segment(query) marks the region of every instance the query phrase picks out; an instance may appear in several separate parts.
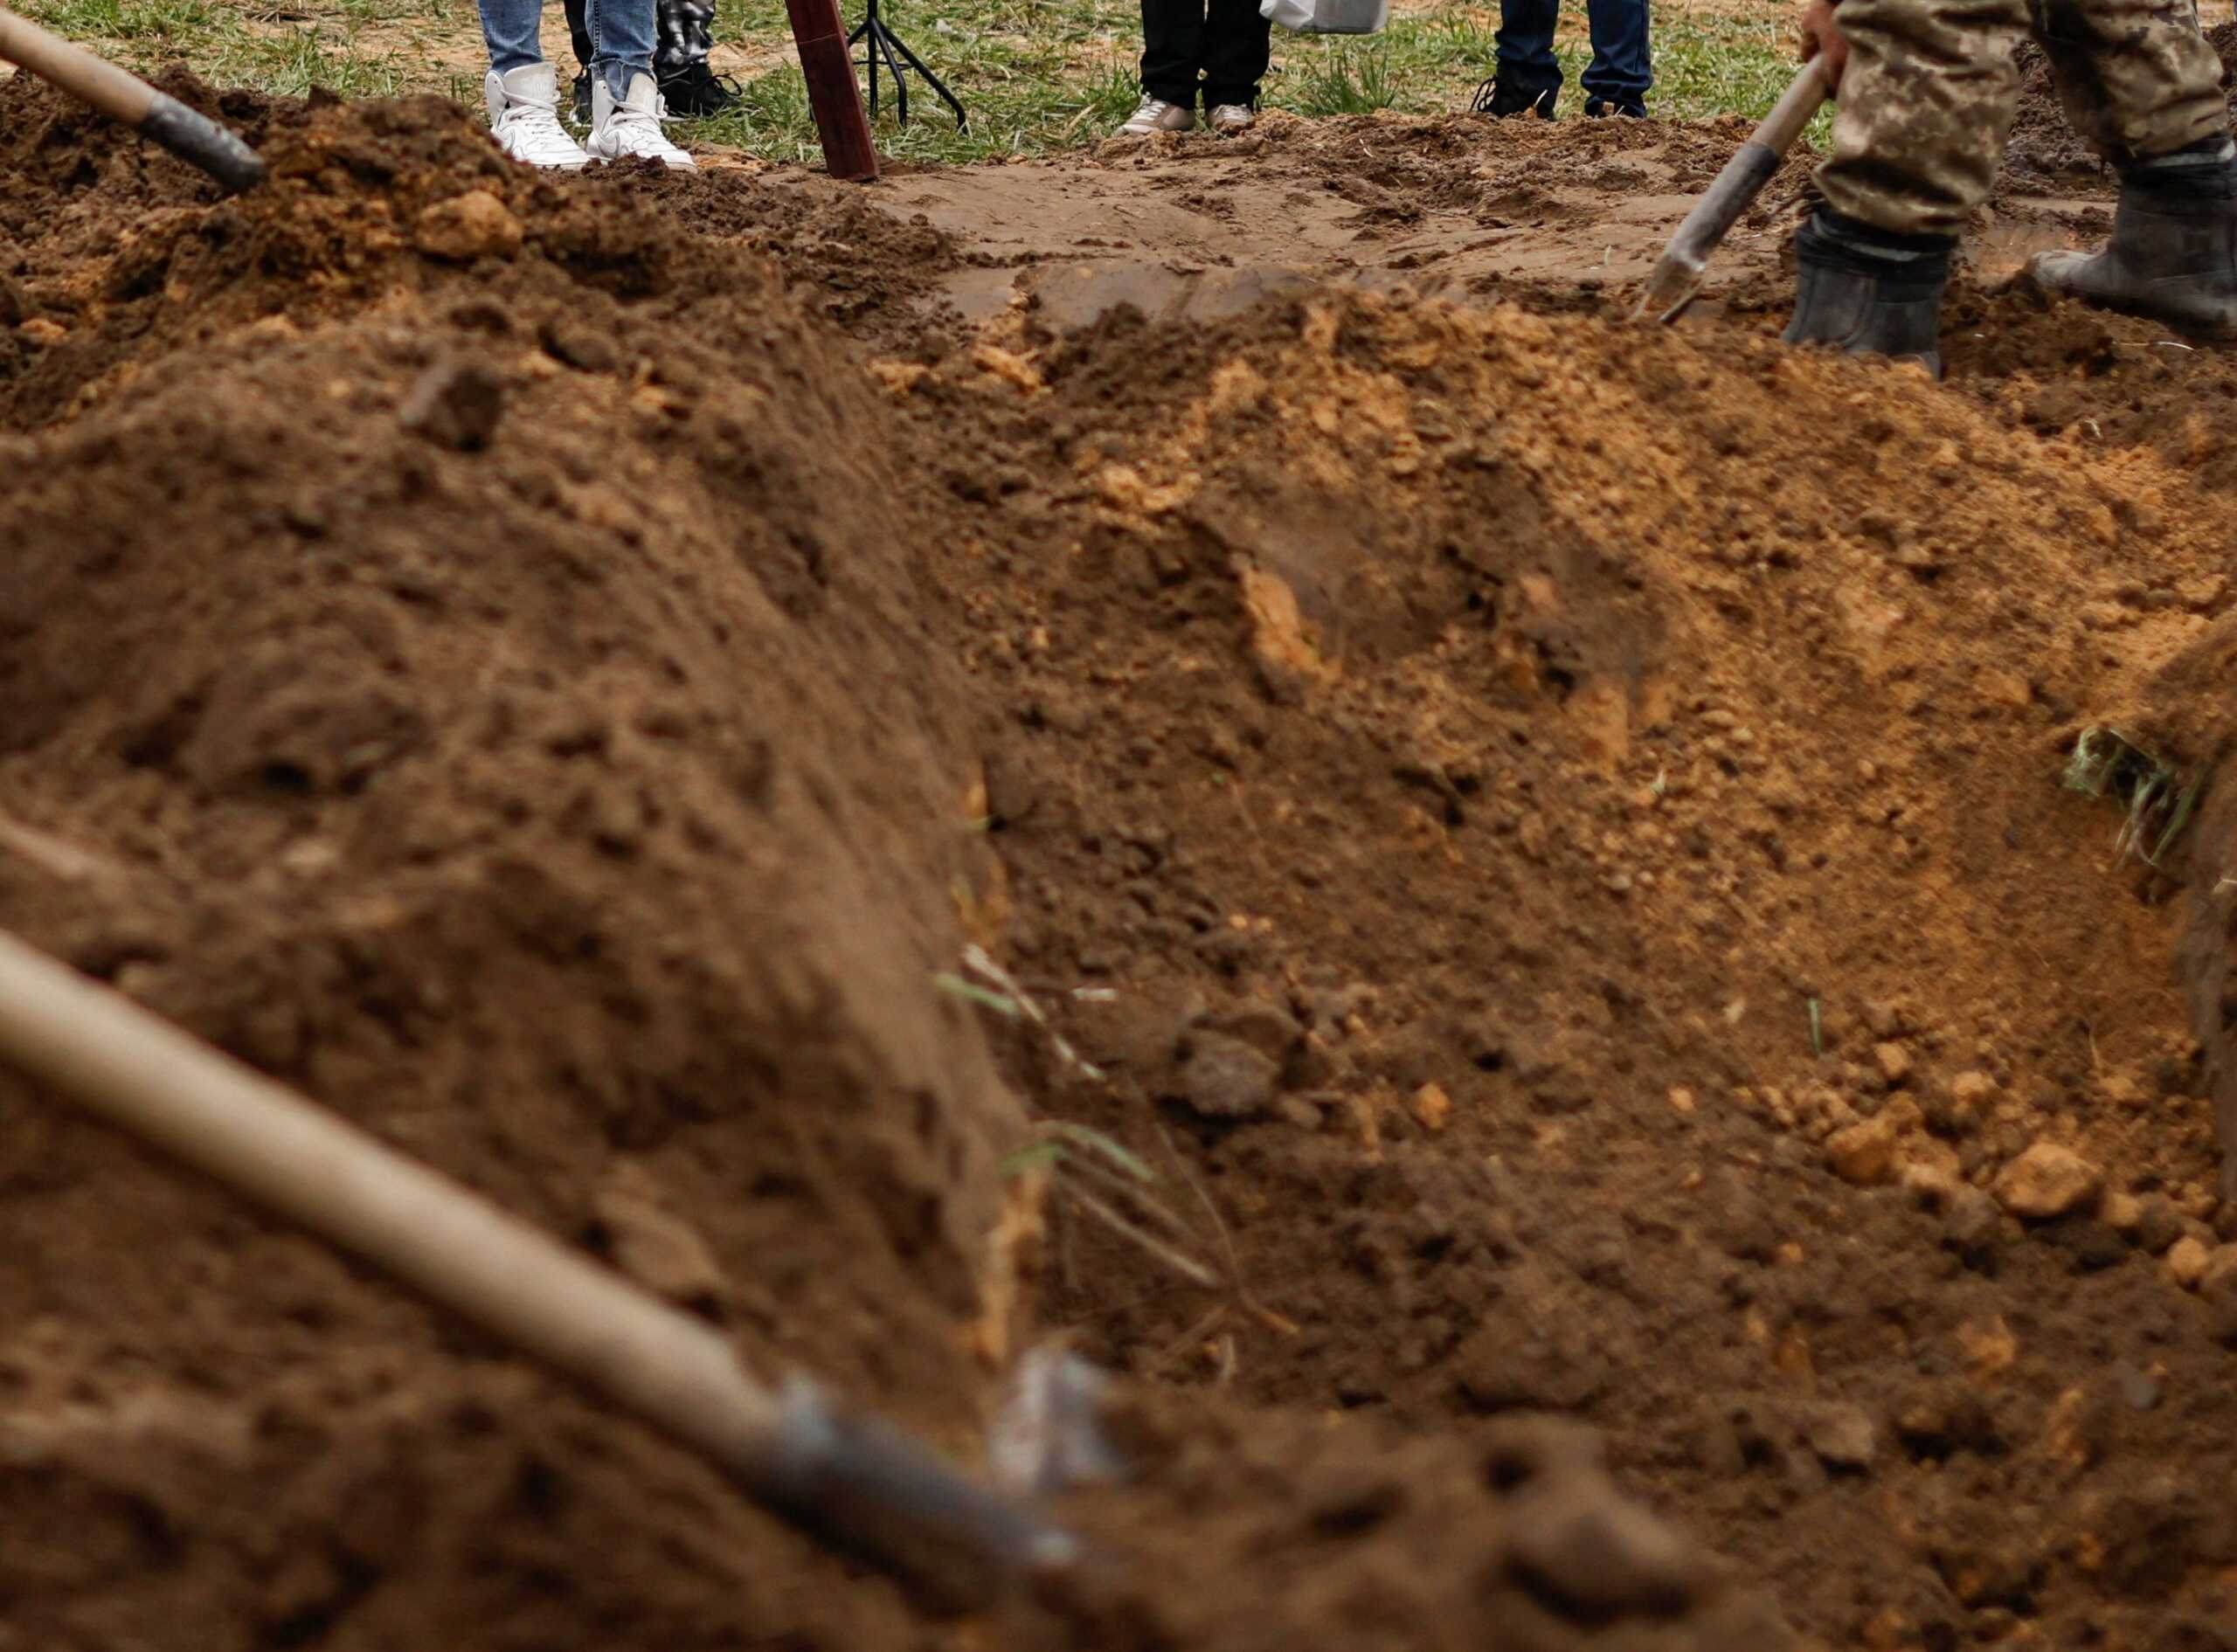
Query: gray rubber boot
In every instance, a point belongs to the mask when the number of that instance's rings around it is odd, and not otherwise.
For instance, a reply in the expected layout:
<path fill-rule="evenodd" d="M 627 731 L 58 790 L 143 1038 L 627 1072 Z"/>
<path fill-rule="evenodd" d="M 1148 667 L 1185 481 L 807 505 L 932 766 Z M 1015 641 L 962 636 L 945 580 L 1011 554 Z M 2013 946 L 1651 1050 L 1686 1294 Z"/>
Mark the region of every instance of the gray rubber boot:
<path fill-rule="evenodd" d="M 1938 345 L 1941 311 L 1955 244 L 1952 238 L 1887 233 L 1820 209 L 1797 232 L 1795 245 L 1797 270 L 1797 305 L 1783 338 L 1790 344 L 1829 346 L 1849 354 L 1918 362 L 1938 377 L 1942 372 Z"/>
<path fill-rule="evenodd" d="M 2027 266 L 2026 277 L 2040 291 L 2079 298 L 2104 308 L 2154 318 L 2192 332 L 2220 338 L 2237 337 L 2237 151 L 2225 137 L 2206 147 L 2125 167 L 2111 236 L 2104 250 L 2092 256 L 2070 252 L 2037 254 Z"/>

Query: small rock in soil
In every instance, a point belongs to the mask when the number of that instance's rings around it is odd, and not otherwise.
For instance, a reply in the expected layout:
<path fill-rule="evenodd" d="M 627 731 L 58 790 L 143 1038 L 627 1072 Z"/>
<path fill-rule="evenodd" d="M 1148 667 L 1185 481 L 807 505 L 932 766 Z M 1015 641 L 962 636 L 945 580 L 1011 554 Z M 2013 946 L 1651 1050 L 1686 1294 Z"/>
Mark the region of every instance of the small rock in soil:
<path fill-rule="evenodd" d="M 1633 1615 L 1676 1614 L 1704 1593 L 1710 1573 L 1702 1552 L 1660 1519 L 1622 1494 L 1601 1466 L 1590 1432 L 1537 1420 L 1504 1429 L 1493 1443 L 1488 1469 L 1494 1484 L 1509 1492 L 1513 1535 L 1507 1565 L 1517 1580 L 1555 1611 L 1595 1624 Z"/>
<path fill-rule="evenodd" d="M 1908 1051 L 1902 1044 L 1893 1041 L 1883 1041 L 1874 1047 L 1873 1058 L 1881 1075 L 1890 1087 L 1900 1085 L 1907 1081 L 1912 1070 L 1912 1059 Z"/>
<path fill-rule="evenodd" d="M 2076 1272 L 2093 1272 L 2116 1266 L 2128 1257 L 2128 1242 L 2107 1223 L 2089 1216 L 2074 1216 L 2061 1220 L 2046 1232 L 2045 1237 L 2069 1254 Z"/>
<path fill-rule="evenodd" d="M 2157 1379 L 2134 1366 L 2123 1364 L 2116 1367 L 2113 1373 L 2116 1384 L 2124 1401 L 2135 1411 L 2147 1411 L 2156 1408 L 2162 1398 L 2162 1386 Z"/>
<path fill-rule="evenodd" d="M 1932 1109 L 1936 1127 L 1954 1135 L 1965 1133 L 1976 1128 L 1991 1106 L 1997 1086 L 1988 1074 L 1970 1069 L 1952 1077 Z"/>
<path fill-rule="evenodd" d="M 519 220 L 493 193 L 476 190 L 432 204 L 421 212 L 413 230 L 414 245 L 424 254 L 452 261 L 467 262 L 483 257 L 511 258 L 521 250 L 524 235 Z"/>
<path fill-rule="evenodd" d="M 474 362 L 454 360 L 438 363 L 423 373 L 406 397 L 398 415 L 401 426 L 443 447 L 470 452 L 487 448 L 503 415 L 504 384 L 492 370 Z"/>
<path fill-rule="evenodd" d="M 2048 1142 L 2038 1142 L 2009 1164 L 1995 1180 L 1995 1193 L 2005 1209 L 2026 1220 L 2048 1220 L 2068 1213 L 2095 1197 L 2102 1182 L 2100 1171 L 2070 1149 Z"/>
<path fill-rule="evenodd" d="M 1836 1131 L 1825 1143 L 1826 1158 L 1838 1176 L 1853 1184 L 1864 1186 L 1882 1185 L 1892 1179 L 1894 1170 L 1895 1130 L 1893 1122 L 1882 1116 Z"/>
<path fill-rule="evenodd" d="M 1807 1433 L 1808 1443 L 1819 1458 L 1831 1468 L 1860 1472 L 1869 1468 L 1876 1450 L 1876 1429 L 1870 1417 L 1858 1406 L 1844 1404 L 1830 1407 L 1811 1420 Z"/>
<path fill-rule="evenodd" d="M 2218 1292 L 2237 1283 L 2237 1244 L 2224 1244 L 2209 1250 L 2200 1271 L 2198 1285 L 2201 1292 L 2210 1294 Z"/>
<path fill-rule="evenodd" d="M 1198 1115 L 1215 1119 L 1243 1119 L 1264 1115 L 1274 1103 L 1278 1070 L 1277 1064 L 1252 1046 L 1222 1033 L 1192 1034 L 1190 1053 L 1181 1067 L 1182 1099 Z"/>
<path fill-rule="evenodd" d="M 2135 1242 L 2147 1253 L 2157 1255 L 2164 1253 L 2183 1235 L 2184 1216 L 2172 1201 L 2161 1192 L 2143 1196 L 2134 1234 Z"/>
<path fill-rule="evenodd" d="M 2196 1289 L 2204 1275 L 2210 1254 L 2206 1246 L 2196 1238 L 2186 1234 L 2174 1242 L 2166 1254 L 2164 1262 L 2171 1278 L 2178 1285 L 2185 1289 Z"/>
<path fill-rule="evenodd" d="M 1968 1186 L 1959 1189 L 1952 1198 L 1944 1222 L 1945 1241 L 1962 1252 L 1970 1254 L 1985 1250 L 1993 1244 L 2002 1220 L 2002 1210 L 1996 1201 L 1981 1189 Z"/>
<path fill-rule="evenodd" d="M 1219 1034 L 1249 1045 L 1277 1063 L 1285 1061 L 1294 1046 L 1304 1037 L 1304 1028 L 1283 1008 L 1266 1001 L 1247 1001 L 1235 1009 L 1207 1016 L 1205 1025 Z"/>

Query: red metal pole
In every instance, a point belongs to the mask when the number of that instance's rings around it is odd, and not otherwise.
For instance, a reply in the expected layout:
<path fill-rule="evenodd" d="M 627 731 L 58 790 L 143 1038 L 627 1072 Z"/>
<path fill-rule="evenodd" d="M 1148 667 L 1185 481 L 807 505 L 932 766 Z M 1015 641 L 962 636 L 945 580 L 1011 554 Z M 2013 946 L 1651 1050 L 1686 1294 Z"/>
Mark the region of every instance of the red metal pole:
<path fill-rule="evenodd" d="M 879 176 L 879 167 L 836 0 L 787 0 L 787 10 L 827 166 L 832 176 L 850 181 L 874 181 Z"/>

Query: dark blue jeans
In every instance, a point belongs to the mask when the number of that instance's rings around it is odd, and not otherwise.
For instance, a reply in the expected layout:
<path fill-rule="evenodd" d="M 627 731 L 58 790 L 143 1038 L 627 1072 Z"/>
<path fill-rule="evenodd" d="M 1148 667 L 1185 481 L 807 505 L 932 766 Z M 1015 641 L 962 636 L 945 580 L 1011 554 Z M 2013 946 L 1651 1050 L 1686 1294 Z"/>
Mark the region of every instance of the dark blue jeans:
<path fill-rule="evenodd" d="M 1586 0 L 1593 59 L 1581 80 L 1587 97 L 1609 101 L 1642 100 L 1652 84 L 1649 37 L 1649 0 Z M 1502 90 L 1533 96 L 1560 89 L 1563 79 L 1553 49 L 1559 0 L 1501 0 L 1501 25 L 1496 37 L 1498 76 Z"/>

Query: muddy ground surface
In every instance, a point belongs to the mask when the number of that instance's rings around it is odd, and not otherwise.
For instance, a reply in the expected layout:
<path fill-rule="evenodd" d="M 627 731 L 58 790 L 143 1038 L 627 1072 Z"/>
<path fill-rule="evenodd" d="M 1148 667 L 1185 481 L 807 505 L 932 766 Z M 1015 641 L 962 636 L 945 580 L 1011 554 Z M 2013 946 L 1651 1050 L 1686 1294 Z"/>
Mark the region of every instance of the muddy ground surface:
<path fill-rule="evenodd" d="M 17 81 L 0 96 L 0 921 L 721 1324 L 757 1370 L 804 1366 L 972 1462 L 1017 1352 L 1056 1336 L 1127 1378 L 1110 1421 L 1133 1477 L 1063 1502 L 1100 1559 L 1078 1578 L 960 1621 L 809 1547 L 653 1436 L 19 1085 L 0 1090 L 0 1646 L 1036 1647 L 2219 1648 L 2234 1644 L 2237 1230 L 2213 1140 L 2232 802 L 2140 805 L 2155 866 L 2115 850 L 2123 805 L 2059 784 L 2081 733 L 2116 722 L 2188 786 L 2226 750 L 2227 361 L 2153 329 L 1995 290 L 2021 253 L 2102 227 L 2102 185 L 2012 169 L 1949 321 L 1950 383 L 1782 350 L 1779 248 L 1807 173 L 1781 177 L 1680 328 L 1624 325 L 1625 290 L 1742 128 L 1347 119 L 841 187 L 786 171 L 529 178 L 441 103 L 274 106 L 179 82 L 264 145 L 274 182 L 232 203 Z M 973 945 L 1014 985 L 963 994 Z"/>

